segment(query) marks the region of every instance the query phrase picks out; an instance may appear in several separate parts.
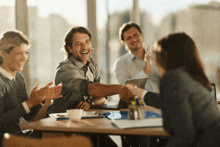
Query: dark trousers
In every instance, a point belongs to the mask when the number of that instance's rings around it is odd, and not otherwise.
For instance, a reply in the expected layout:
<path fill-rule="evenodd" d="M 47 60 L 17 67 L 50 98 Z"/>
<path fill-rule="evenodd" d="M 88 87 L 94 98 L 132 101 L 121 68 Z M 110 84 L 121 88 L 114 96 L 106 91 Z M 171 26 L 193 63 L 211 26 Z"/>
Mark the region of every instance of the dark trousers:
<path fill-rule="evenodd" d="M 90 137 L 92 141 L 93 147 L 118 147 L 116 143 L 108 136 L 110 135 L 89 135 L 89 137 Z"/>
<path fill-rule="evenodd" d="M 125 147 L 165 147 L 169 141 L 170 139 L 170 137 L 166 137 L 150 136 L 121 136 L 122 142 L 122 146 Z"/>
<path fill-rule="evenodd" d="M 122 144 L 123 147 L 147 147 L 148 143 L 148 137 L 146 136 L 134 136 L 130 135 L 132 136 L 121 136 Z"/>

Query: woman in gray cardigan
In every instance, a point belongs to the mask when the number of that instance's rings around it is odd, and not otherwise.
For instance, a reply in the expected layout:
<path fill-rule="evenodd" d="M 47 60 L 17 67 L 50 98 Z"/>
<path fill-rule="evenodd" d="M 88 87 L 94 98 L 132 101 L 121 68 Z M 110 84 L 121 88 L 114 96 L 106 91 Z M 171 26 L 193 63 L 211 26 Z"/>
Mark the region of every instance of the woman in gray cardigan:
<path fill-rule="evenodd" d="M 23 67 L 28 58 L 29 48 L 29 42 L 26 36 L 21 33 L 22 32 L 16 31 L 8 31 L 3 34 L 3 36 L 0 40 L 0 133 L 8 133 L 21 136 L 26 135 L 22 131 L 19 125 L 19 119 L 22 117 L 28 121 L 33 119 L 37 114 L 43 105 L 42 102 L 47 99 L 63 97 L 59 95 L 61 91 L 62 85 L 51 88 L 48 87 L 54 83 L 51 82 L 49 83 L 41 89 L 37 90 L 37 84 L 34 88 L 29 97 L 27 93 L 25 80 L 21 72 L 23 69 Z"/>
<path fill-rule="evenodd" d="M 167 145 L 169 147 L 173 146 L 182 147 L 198 145 L 200 147 L 220 147 L 220 114 L 214 96 L 211 94 L 212 88 L 210 83 L 204 72 L 204 68 L 199 56 L 198 51 L 194 42 L 189 36 L 184 33 L 175 33 L 164 37 L 155 43 L 153 51 L 157 58 L 150 57 L 147 53 L 146 58 L 147 60 L 154 59 L 162 77 L 160 81 L 160 94 L 158 94 L 138 88 L 134 85 L 129 84 L 125 86 L 130 90 L 132 94 L 142 98 L 146 104 L 162 109 L 163 126 L 166 131 L 171 134 L 172 138 Z M 149 63 L 149 70 L 151 65 Z M 121 99 L 126 99 L 125 97 Z"/>

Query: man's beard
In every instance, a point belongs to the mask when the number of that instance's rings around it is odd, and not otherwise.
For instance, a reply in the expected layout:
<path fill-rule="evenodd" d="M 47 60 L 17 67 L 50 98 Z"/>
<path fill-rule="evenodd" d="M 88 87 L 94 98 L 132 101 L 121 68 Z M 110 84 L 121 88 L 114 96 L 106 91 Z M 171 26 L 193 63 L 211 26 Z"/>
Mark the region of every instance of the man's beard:
<path fill-rule="evenodd" d="M 138 46 L 133 48 L 129 48 L 129 50 L 136 51 L 142 48 L 143 47 L 142 44 Z"/>

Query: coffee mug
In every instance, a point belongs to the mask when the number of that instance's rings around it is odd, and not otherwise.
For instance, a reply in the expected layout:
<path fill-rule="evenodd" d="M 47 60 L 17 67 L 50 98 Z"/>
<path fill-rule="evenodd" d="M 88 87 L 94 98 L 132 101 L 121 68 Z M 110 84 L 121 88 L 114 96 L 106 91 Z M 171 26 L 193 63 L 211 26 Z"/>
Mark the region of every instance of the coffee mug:
<path fill-rule="evenodd" d="M 81 120 L 82 117 L 84 112 L 83 109 L 71 109 L 67 110 L 67 112 L 69 120 L 73 121 L 77 121 Z"/>

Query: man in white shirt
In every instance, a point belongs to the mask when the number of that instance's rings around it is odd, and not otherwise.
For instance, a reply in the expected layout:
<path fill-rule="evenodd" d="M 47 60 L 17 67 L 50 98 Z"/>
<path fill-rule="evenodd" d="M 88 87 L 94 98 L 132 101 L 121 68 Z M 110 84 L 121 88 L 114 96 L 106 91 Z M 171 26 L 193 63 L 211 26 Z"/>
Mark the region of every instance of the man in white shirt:
<path fill-rule="evenodd" d="M 159 75 L 159 71 L 154 62 L 150 63 L 146 60 L 145 59 L 146 50 L 144 49 L 143 42 L 143 37 L 142 32 L 139 26 L 132 22 L 127 23 L 123 24 L 119 31 L 119 37 L 126 50 L 128 51 L 125 55 L 121 56 L 115 63 L 114 70 L 116 78 L 118 83 L 123 84 L 125 84 L 125 81 L 128 79 L 144 78 L 148 78 L 145 88 L 145 89 L 149 89 L 151 91 L 155 92 L 159 92 L 159 86 L 158 88 L 160 76 Z M 149 45 L 148 48 L 149 50 Z"/>
<path fill-rule="evenodd" d="M 119 30 L 119 38 L 127 51 L 128 51 L 125 55 L 121 56 L 115 63 L 114 70 L 116 78 L 118 83 L 124 85 L 127 79 L 148 78 L 146 83 L 145 85 L 145 89 L 151 91 L 155 92 L 159 92 L 159 78 L 160 80 L 159 70 L 156 66 L 154 62 L 151 63 L 146 60 L 146 56 L 147 52 L 144 48 L 143 44 L 143 37 L 142 32 L 140 28 L 137 24 L 130 22 L 122 25 L 122 26 Z M 148 142 L 148 138 L 144 136 L 121 136 L 122 140 L 122 143 L 124 147 L 131 146 L 133 147 L 138 146 L 147 146 Z M 148 45 L 148 50 L 150 49 Z M 150 65 L 153 64 L 152 66 Z"/>

